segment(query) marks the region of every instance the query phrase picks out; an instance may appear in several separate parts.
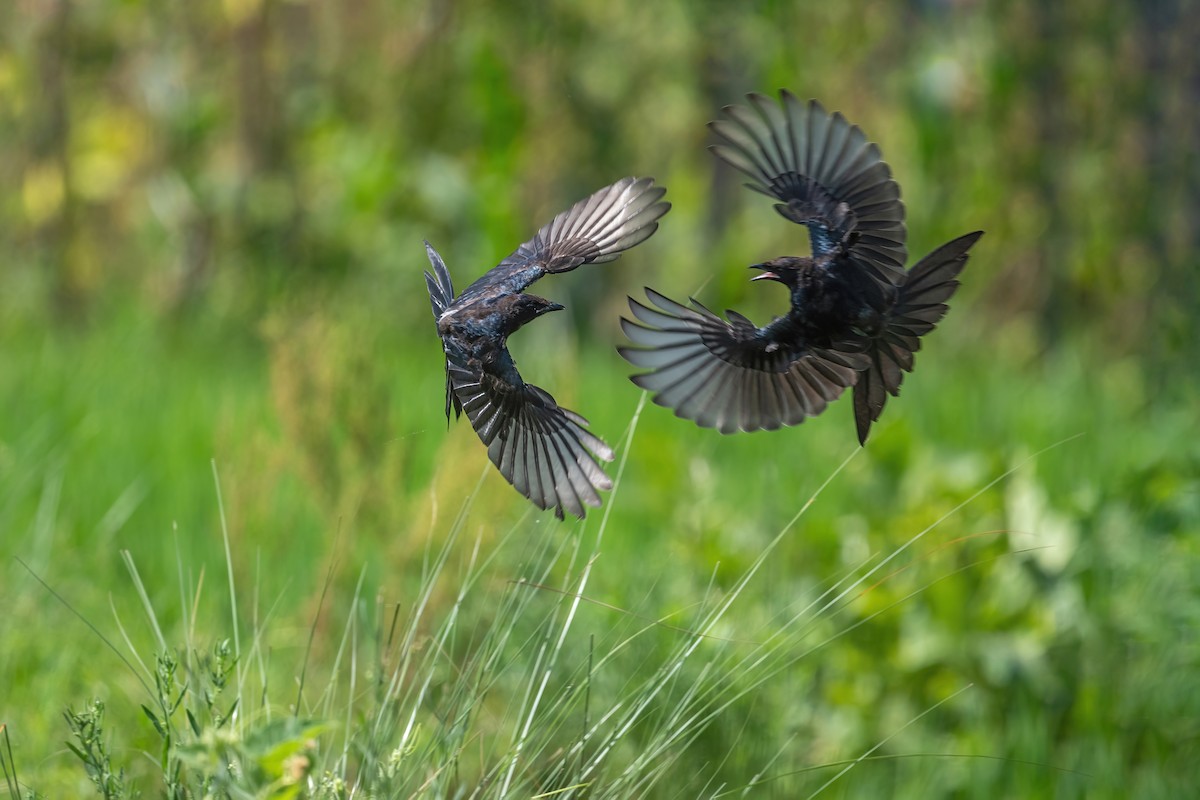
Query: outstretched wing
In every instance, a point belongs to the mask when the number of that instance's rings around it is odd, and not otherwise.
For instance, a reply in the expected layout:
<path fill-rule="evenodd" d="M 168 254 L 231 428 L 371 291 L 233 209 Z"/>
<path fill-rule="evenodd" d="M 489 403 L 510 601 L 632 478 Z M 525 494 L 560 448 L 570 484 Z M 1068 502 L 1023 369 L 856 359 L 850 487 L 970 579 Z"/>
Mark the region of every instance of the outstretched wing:
<path fill-rule="evenodd" d="M 677 416 L 692 420 L 702 427 L 715 427 L 723 433 L 776 429 L 782 425 L 795 425 L 821 412 L 856 380 L 856 369 L 866 365 L 861 355 L 816 349 L 772 335 L 735 312 L 728 311 L 728 323 L 693 299 L 688 308 L 648 288 L 645 292 L 655 309 L 629 298 L 630 312 L 641 324 L 622 318 L 623 331 L 637 347 L 618 347 L 620 354 L 633 365 L 653 370 L 631 377 L 635 384 L 654 393 L 653 402 L 673 409 Z"/>
<path fill-rule="evenodd" d="M 727 118 L 709 123 L 709 127 L 724 143 L 709 147 L 716 156 L 753 179 L 747 187 L 782 201 L 775 207 L 782 216 L 809 228 L 814 260 L 832 256 L 843 257 L 883 284 L 897 286 L 903 282 L 906 257 L 904 214 L 899 189 L 876 144 L 869 142 L 860 128 L 851 124 L 839 113 L 829 114 L 815 99 L 803 104 L 787 90 L 782 90 L 781 105 L 758 93 L 747 95 L 751 106 L 728 106 L 723 110 Z"/>
<path fill-rule="evenodd" d="M 448 373 L 455 397 L 465 411 L 480 439 L 487 445 L 489 458 L 505 478 L 521 493 L 542 509 L 553 508 L 557 517 L 562 520 L 565 510 L 583 519 L 586 506 L 598 507 L 602 503 L 598 491 L 612 489 L 612 482 L 600 466 L 598 460 L 611 461 L 614 456 L 612 449 L 587 430 L 587 421 L 581 416 L 559 406 L 547 392 L 530 384 L 515 385 L 485 371 L 449 364 Z"/>
<path fill-rule="evenodd" d="M 430 298 L 435 322 L 454 300 L 454 291 L 450 275 L 444 261 L 428 241 L 424 241 L 426 252 L 435 273 L 423 272 Z M 452 391 L 449 373 L 449 365 L 447 361 L 445 412 L 449 424 L 452 406 L 456 418 L 461 414 L 462 408 Z"/>
<path fill-rule="evenodd" d="M 464 291 L 464 296 L 497 292 L 507 293 L 520 292 L 545 274 L 565 272 L 587 263 L 601 263 L 613 260 L 622 252 L 646 240 L 657 230 L 659 220 L 670 208 L 670 204 L 661 200 L 666 188 L 654 186 L 654 179 L 627 177 L 598 191 L 559 214 L 514 252 Z"/>
<path fill-rule="evenodd" d="M 872 340 L 869 351 L 870 365 L 860 376 L 854 390 L 854 405 L 857 431 L 860 443 L 865 443 L 872 423 L 880 417 L 889 393 L 897 397 L 905 372 L 912 372 L 915 354 L 921 347 L 921 337 L 933 330 L 949 309 L 946 303 L 960 285 L 957 279 L 968 259 L 968 250 L 983 236 L 983 231 L 976 231 L 949 242 L 924 258 L 910 271 L 886 322 L 878 336 Z"/>

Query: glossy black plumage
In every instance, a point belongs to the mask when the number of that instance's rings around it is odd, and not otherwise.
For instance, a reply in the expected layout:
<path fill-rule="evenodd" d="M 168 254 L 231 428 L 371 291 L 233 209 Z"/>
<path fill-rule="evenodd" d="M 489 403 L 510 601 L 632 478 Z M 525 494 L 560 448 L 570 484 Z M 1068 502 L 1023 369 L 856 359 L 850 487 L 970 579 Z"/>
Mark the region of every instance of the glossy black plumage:
<path fill-rule="evenodd" d="M 475 431 L 488 449 L 489 458 L 511 484 L 542 509 L 553 508 L 560 520 L 566 511 L 583 518 L 586 506 L 600 506 L 599 492 L 613 486 L 598 462 L 613 460 L 613 450 L 587 430 L 586 419 L 558 405 L 547 391 L 523 381 L 507 347 L 507 337 L 533 319 L 564 307 L 523 291 L 545 274 L 567 272 L 583 264 L 608 262 L 653 234 L 670 205 L 660 200 L 666 191 L 648 178 L 626 178 L 596 192 L 555 217 L 531 239 L 455 297 L 449 273 L 439 254 L 425 242 L 433 272 L 424 274 L 446 359 L 446 415 L 466 413 Z"/>
<path fill-rule="evenodd" d="M 808 228 L 812 252 L 809 257 L 783 256 L 751 267 L 762 271 L 752 279 L 780 281 L 790 289 L 789 312 L 760 328 L 732 310 L 725 321 L 694 300 L 685 307 L 647 288 L 651 307 L 629 298 L 633 320 L 621 320 L 633 347 L 618 348 L 633 365 L 652 370 L 632 377 L 636 384 L 654 393 L 654 401 L 701 425 L 728 433 L 792 426 L 818 413 L 852 385 L 858 439 L 864 444 L 872 423 L 880 416 L 888 394 L 898 394 L 904 371 L 911 371 L 920 340 L 944 315 L 969 249 L 983 232 L 970 233 L 938 249 L 906 273 L 906 233 L 899 189 L 876 145 L 839 113 L 829 114 L 814 100 L 803 104 L 785 89 L 778 104 L 761 94 L 749 94 L 750 107 L 725 107 L 725 119 L 709 123 L 720 142 L 710 148 L 715 156 L 752 178 L 747 187 L 780 201 L 775 207 L 782 217 Z"/>

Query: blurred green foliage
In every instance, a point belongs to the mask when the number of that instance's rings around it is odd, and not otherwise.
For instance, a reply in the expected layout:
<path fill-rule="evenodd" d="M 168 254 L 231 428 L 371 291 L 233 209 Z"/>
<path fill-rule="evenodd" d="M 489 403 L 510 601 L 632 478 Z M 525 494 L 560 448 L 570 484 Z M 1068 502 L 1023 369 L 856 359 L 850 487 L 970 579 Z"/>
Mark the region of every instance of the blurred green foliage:
<path fill-rule="evenodd" d="M 422 236 L 449 244 L 458 263 L 485 266 L 558 207 L 625 173 L 651 173 L 671 188 L 677 211 L 657 253 L 671 279 L 697 284 L 712 272 L 785 246 L 795 238 L 706 156 L 704 122 L 747 91 L 788 87 L 843 111 L 882 145 L 906 193 L 916 251 L 970 226 L 988 229 L 993 257 L 974 282 L 986 309 L 1004 322 L 1026 314 L 1054 338 L 1081 326 L 1123 352 L 1150 350 L 1167 359 L 1194 341 L 1188 321 L 1197 313 L 1198 117 L 1195 8 L 1169 0 L 1141 4 L 998 2 L 726 3 L 552 2 L 521 11 L 505 3 L 229 0 L 220 3 L 48 2 L 13 3 L 0 13 L 7 46 L 0 55 L 0 173 L 11 190 L 0 204 L 0 233 L 17 247 L 10 268 L 53 290 L 65 313 L 76 314 L 114 293 L 134 293 L 166 314 L 188 300 L 256 315 L 286 291 L 303 292 L 348 278 L 400 286 L 396 309 L 415 326 L 424 300 L 396 277 L 415 273 Z M 581 278 L 618 295 L 629 283 L 630 266 Z"/>
<path fill-rule="evenodd" d="M 110 726 L 145 727 L 141 748 L 156 752 L 137 686 L 12 558 L 19 557 L 105 631 L 140 615 L 119 552 L 133 550 L 163 623 L 180 627 L 190 611 L 179 590 L 224 571 L 210 458 L 217 467 L 240 587 L 254 587 L 242 615 L 272 612 L 282 636 L 272 667 L 291 680 L 330 564 L 340 614 L 361 568 L 380 603 L 409 603 L 427 549 L 484 469 L 484 452 L 465 423 L 444 432 L 440 357 L 420 276 L 427 237 L 464 286 L 572 201 L 626 174 L 655 175 L 675 206 L 654 238 L 614 264 L 549 281 L 538 290 L 570 307 L 513 341 L 524 371 L 616 445 L 639 400 L 613 350 L 625 296 L 647 285 L 745 309 L 762 321 L 783 299 L 745 281 L 744 265 L 797 249 L 803 238 L 705 153 L 707 120 L 749 91 L 788 89 L 842 111 L 880 144 L 904 192 L 914 255 L 966 230 L 986 229 L 951 313 L 866 448 L 822 496 L 732 619 L 757 638 L 871 553 L 888 553 L 1035 451 L 1082 432 L 970 502 L 896 565 L 906 567 L 829 621 L 839 637 L 711 726 L 674 767 L 684 778 L 720 763 L 734 786 L 774 758 L 777 773 L 858 755 L 967 683 L 975 687 L 890 745 L 890 752 L 972 753 L 1002 760 L 917 759 L 860 766 L 838 790 L 853 796 L 1178 797 L 1200 782 L 1200 444 L 1196 410 L 1200 252 L 1200 7 L 1182 0 L 1137 3 L 936 0 L 818 3 L 611 0 L 543 3 L 287 0 L 184 2 L 17 0 L 0 11 L 0 309 L 0 709 L 26 782 L 53 796 L 85 791 L 88 778 L 69 761 L 60 711 L 103 697 Z M 705 592 L 726 589 L 851 449 L 854 431 L 846 407 L 778 434 L 721 438 L 652 407 L 643 412 L 590 595 L 625 610 L 682 624 Z M 485 545 L 528 511 L 504 482 L 489 473 L 472 520 Z M 583 628 L 601 633 L 633 624 L 617 613 L 585 605 Z M 673 640 L 668 630 L 621 662 L 632 674 Z M 582 528 L 528 523 L 530 538 L 591 535 L 591 518 Z M 343 631 L 317 626 L 316 659 L 329 658 Z M 219 590 L 204 596 L 212 620 L 229 618 Z"/>

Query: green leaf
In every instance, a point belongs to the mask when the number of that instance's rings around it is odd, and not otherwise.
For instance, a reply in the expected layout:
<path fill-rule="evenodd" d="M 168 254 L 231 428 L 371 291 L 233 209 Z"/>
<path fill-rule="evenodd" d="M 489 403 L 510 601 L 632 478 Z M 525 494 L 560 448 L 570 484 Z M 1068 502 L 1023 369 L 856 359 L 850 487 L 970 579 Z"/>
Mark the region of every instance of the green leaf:
<path fill-rule="evenodd" d="M 164 738 L 168 738 L 168 734 L 163 725 L 153 711 L 143 704 L 141 707 L 144 713 L 151 721 L 159 735 Z"/>
<path fill-rule="evenodd" d="M 91 765 L 92 763 L 91 759 L 75 745 L 69 742 L 65 742 L 67 748 L 71 750 L 80 760 L 86 764 Z"/>
<path fill-rule="evenodd" d="M 190 709 L 185 709 L 186 715 L 190 726 L 194 734 L 198 737 L 201 733 L 201 727 Z"/>

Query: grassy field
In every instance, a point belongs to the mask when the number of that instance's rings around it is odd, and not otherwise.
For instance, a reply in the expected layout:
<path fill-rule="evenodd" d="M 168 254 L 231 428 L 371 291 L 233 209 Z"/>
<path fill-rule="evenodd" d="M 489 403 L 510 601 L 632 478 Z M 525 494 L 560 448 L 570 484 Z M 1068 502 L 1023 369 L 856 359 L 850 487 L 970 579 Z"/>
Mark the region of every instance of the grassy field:
<path fill-rule="evenodd" d="M 497 797 L 722 797 L 1180 798 L 1200 784 L 1200 439 L 1196 411 L 1200 187 L 1195 10 L 1183 3 L 751 3 L 550 0 L 533 16 L 510 4 L 232 0 L 218 4 L 0 3 L 0 184 L 0 350 L 0 769 L 9 797 Z M 902 187 L 913 257 L 969 230 L 984 228 L 950 312 L 861 450 L 847 400 L 793 430 L 728 437 L 700 429 L 645 401 L 616 352 L 626 296 L 649 286 L 765 320 L 784 307 L 781 289 L 748 284 L 744 265 L 803 249 L 803 237 L 706 154 L 706 121 L 747 92 L 783 87 L 842 111 L 880 144 Z M 617 451 L 618 486 L 582 524 L 539 515 L 492 470 L 473 431 L 442 418 L 442 365 L 421 277 L 429 238 L 463 287 L 570 202 L 626 174 L 654 175 L 674 206 L 657 235 L 615 263 L 544 281 L 537 291 L 567 306 L 513 340 L 524 375 L 582 414 Z"/>
<path fill-rule="evenodd" d="M 492 470 L 466 424 L 445 430 L 433 336 L 390 336 L 385 297 L 366 293 L 283 314 L 253 332 L 195 323 L 175 327 L 117 312 L 80 333 L 10 321 L 3 389 L 3 622 L 0 645 L 5 722 L 20 780 L 48 797 L 85 792 L 87 781 L 60 712 L 103 699 L 111 758 L 147 788 L 162 780 L 155 729 L 140 707 L 153 704 L 154 655 L 164 651 L 190 663 L 189 690 L 198 693 L 199 655 L 238 638 L 236 729 L 244 732 L 294 714 L 328 724 L 316 738 L 313 774 L 355 775 L 382 752 L 397 759 L 387 796 L 407 795 L 426 782 L 451 795 L 507 764 L 530 717 L 533 730 L 513 783 L 530 795 L 572 785 L 585 759 L 569 749 L 594 725 L 583 752 L 595 756 L 636 704 L 646 702 L 593 776 L 595 795 L 628 796 L 653 782 L 652 795 L 699 796 L 767 780 L 781 797 L 816 791 L 846 760 L 872 754 L 827 790 L 832 796 L 1177 796 L 1196 781 L 1197 651 L 1188 632 L 1196 622 L 1198 504 L 1193 410 L 1186 397 L 1152 393 L 1135 360 L 1105 363 L 1086 344 L 1035 354 L 1017 329 L 992 332 L 968 312 L 952 314 L 865 450 L 855 453 L 850 409 L 842 404 L 795 430 L 728 438 L 690 427 L 642 400 L 609 347 L 551 344 L 550 325 L 520 343 L 527 370 L 591 413 L 594 428 L 619 445 L 620 483 L 604 509 L 579 525 L 537 516 Z M 409 658 L 391 701 L 378 688 Z M 365 744 L 357 738 L 381 723 L 392 738 Z M 536 714 L 528 692 L 550 675 Z M 399 747 L 408 713 L 420 734 Z M 586 575 L 585 602 L 565 616 Z"/>

